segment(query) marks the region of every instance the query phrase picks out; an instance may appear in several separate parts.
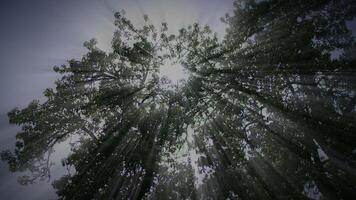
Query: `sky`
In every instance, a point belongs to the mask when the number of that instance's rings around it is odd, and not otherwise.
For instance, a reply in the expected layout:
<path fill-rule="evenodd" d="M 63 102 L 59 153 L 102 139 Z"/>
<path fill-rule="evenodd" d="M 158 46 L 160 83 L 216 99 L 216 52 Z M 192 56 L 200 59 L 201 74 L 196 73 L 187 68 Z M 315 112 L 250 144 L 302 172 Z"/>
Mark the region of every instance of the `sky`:
<path fill-rule="evenodd" d="M 30 0 L 1 0 L 0 5 L 0 110 L 0 150 L 13 148 L 18 127 L 8 124 L 7 112 L 16 107 L 24 107 L 33 99 L 42 99 L 44 88 L 54 87 L 54 81 L 60 77 L 52 71 L 53 66 L 65 64 L 67 60 L 74 58 L 78 59 L 86 52 L 82 42 L 95 38 L 99 41 L 98 46 L 103 49 L 109 49 L 114 28 L 113 23 L 113 12 L 125 9 L 127 17 L 131 19 L 136 26 L 143 22 L 143 14 L 148 14 L 153 23 L 157 25 L 164 21 L 168 23 L 169 30 L 173 33 L 179 29 L 195 22 L 210 25 L 222 38 L 225 27 L 220 21 L 220 17 L 232 11 L 232 0 Z M 0 198 L 10 200 L 55 199 L 55 194 L 50 182 L 45 181 L 41 183 L 29 186 L 20 186 L 16 181 L 19 174 L 12 174 L 8 171 L 6 163 L 0 162 Z M 165 66 L 162 72 L 171 79 L 177 79 L 185 77 L 180 68 Z M 63 170 L 58 167 L 53 172 L 54 178 Z M 65 146 L 57 150 L 59 155 L 66 151 Z"/>
<path fill-rule="evenodd" d="M 18 127 L 8 125 L 7 112 L 16 107 L 25 107 L 32 99 L 43 99 L 43 89 L 54 86 L 54 81 L 60 77 L 52 71 L 53 66 L 65 64 L 67 60 L 74 58 L 79 59 L 86 51 L 82 43 L 94 37 L 99 41 L 98 46 L 103 49 L 109 49 L 114 28 L 113 23 L 113 12 L 125 9 L 127 17 L 131 19 L 134 24 L 138 25 L 143 22 L 143 15 L 147 14 L 156 26 L 164 21 L 168 23 L 169 29 L 173 33 L 179 29 L 195 22 L 210 25 L 222 37 L 224 33 L 224 25 L 219 18 L 232 11 L 232 0 L 0 0 L 0 6 L 0 145 L 0 150 L 13 148 Z M 18 174 L 12 174 L 8 171 L 6 163 L 0 162 L 0 199 L 13 200 L 22 200 L 55 199 L 56 196 L 50 182 L 45 181 L 31 186 L 20 186 L 17 182 Z M 165 75 L 172 79 L 178 79 L 184 76 L 178 68 L 170 68 L 166 66 L 163 70 Z M 54 174 L 52 181 L 64 170 L 57 166 L 52 174 Z M 63 144 L 55 156 L 60 157 L 67 149 Z M 356 30 L 356 22 L 352 22 L 349 26 Z"/>

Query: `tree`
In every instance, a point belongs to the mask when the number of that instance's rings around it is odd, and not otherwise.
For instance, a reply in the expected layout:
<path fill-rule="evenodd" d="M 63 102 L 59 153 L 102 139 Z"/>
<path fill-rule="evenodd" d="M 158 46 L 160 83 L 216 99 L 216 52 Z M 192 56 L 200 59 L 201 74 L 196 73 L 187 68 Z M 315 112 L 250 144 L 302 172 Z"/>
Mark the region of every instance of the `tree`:
<path fill-rule="evenodd" d="M 352 183 L 356 181 L 354 171 L 355 165 L 353 151 L 355 144 L 355 102 L 354 67 L 352 57 L 345 55 L 333 60 L 334 51 L 349 52 L 355 42 L 345 22 L 355 17 L 355 3 L 348 1 L 296 1 L 292 2 L 280 1 L 235 1 L 235 11 L 232 17 L 226 16 L 225 21 L 228 25 L 227 34 L 222 44 L 214 46 L 214 36 L 199 26 L 182 31 L 180 35 L 186 43 L 182 49 L 186 53 L 185 62 L 194 73 L 195 93 L 199 93 L 199 101 L 204 102 L 200 110 L 206 120 L 215 124 L 216 118 L 207 116 L 218 116 L 223 119 L 219 127 L 228 127 L 233 123 L 232 131 L 233 139 L 228 137 L 229 131 L 224 128 L 214 129 L 215 134 L 224 139 L 229 150 L 236 139 L 246 158 L 241 157 L 241 151 L 235 150 L 230 157 L 241 158 L 239 162 L 225 162 L 227 155 L 226 150 L 222 151 L 217 137 L 204 133 L 203 138 L 210 138 L 214 143 L 213 152 L 204 154 L 218 154 L 219 160 L 208 161 L 218 169 L 216 177 L 225 176 L 228 168 L 235 168 L 236 173 L 242 170 L 232 166 L 240 166 L 242 161 L 247 159 L 246 168 L 249 176 L 260 184 L 264 192 L 259 196 L 255 193 L 257 200 L 266 193 L 271 199 L 290 198 L 304 198 L 299 194 L 312 198 L 308 192 L 307 186 L 314 185 L 318 194 L 330 199 L 351 198 L 355 195 Z M 248 194 L 248 190 L 261 191 L 254 188 L 247 188 L 244 182 L 233 191 L 241 198 L 251 199 L 253 194 Z M 230 190 L 228 186 L 223 184 L 222 190 Z M 339 169 L 344 174 L 337 174 Z M 226 166 L 220 167 L 223 162 Z"/>
<path fill-rule="evenodd" d="M 53 183 L 60 199 L 196 199 L 322 199 L 352 199 L 355 195 L 356 170 L 355 152 L 356 140 L 355 77 L 353 52 L 355 41 L 346 25 L 346 21 L 355 18 L 356 3 L 350 0 L 291 1 L 269 0 L 262 1 L 248 0 L 236 0 L 234 4 L 234 15 L 223 18 L 228 27 L 226 37 L 221 42 L 209 27 L 196 24 L 181 29 L 177 35 L 167 35 L 167 24 L 163 23 L 159 32 L 150 23 L 146 15 L 144 27 L 137 28 L 121 13 L 115 14 L 117 30 L 112 41 L 112 53 L 107 53 L 97 48 L 93 39 L 85 44 L 89 52 L 80 60 L 72 60 L 66 65 L 54 69 L 64 75 L 56 84 L 56 89 L 45 90 L 46 101 L 42 103 L 35 101 L 22 110 L 16 109 L 9 113 L 10 122 L 20 125 L 23 129 L 18 133 L 15 154 L 8 151 L 2 152 L 2 158 L 8 162 L 12 171 L 30 170 L 34 174 L 23 179 L 22 183 L 30 183 L 39 178 L 48 176 L 50 166 L 49 157 L 54 145 L 74 135 L 82 135 L 81 139 L 72 147 L 72 152 L 62 163 L 73 171 Z M 189 79 L 173 91 L 164 89 L 165 79 L 158 76 L 159 68 L 168 58 L 181 63 L 190 73 Z"/>
<path fill-rule="evenodd" d="M 162 25 L 160 36 L 155 28 L 145 16 L 146 24 L 140 29 L 136 29 L 127 18 L 117 12 L 115 24 L 118 28 L 112 41 L 113 53 L 107 53 L 97 48 L 95 40 L 84 43 L 89 52 L 80 60 L 70 60 L 68 65 L 53 68 L 64 76 L 56 83 L 56 89 L 48 89 L 44 92 L 47 99 L 44 103 L 35 101 L 23 110 L 15 109 L 9 113 L 10 123 L 21 125 L 22 131 L 17 134 L 18 141 L 14 155 L 9 151 L 2 152 L 2 158 L 8 161 L 11 171 L 22 171 L 28 169 L 32 172 L 34 176 L 23 176 L 22 184 L 32 183 L 38 178 L 49 176 L 49 156 L 54 145 L 74 135 L 81 135 L 82 139 L 73 147 L 71 155 L 62 162 L 65 165 L 74 167 L 75 174 L 64 178 L 54 183 L 61 198 L 85 199 L 97 196 L 143 197 L 150 188 L 156 168 L 157 156 L 165 142 L 182 134 L 184 118 L 180 110 L 185 109 L 179 93 L 164 91 L 157 74 L 159 66 L 171 55 L 164 52 L 165 44 L 173 38 L 165 35 L 167 30 L 166 24 Z M 129 192 L 112 192 L 120 189 L 105 193 L 100 192 L 109 189 L 104 187 L 112 178 L 114 173 L 118 174 L 111 187 L 119 187 L 114 184 L 123 184 Z M 129 184 L 130 176 L 123 180 L 119 174 L 124 171 L 130 173 L 137 172 L 136 178 L 140 176 L 141 184 Z M 38 161 L 48 164 L 38 166 Z M 105 174 L 100 170 L 105 166 Z"/>

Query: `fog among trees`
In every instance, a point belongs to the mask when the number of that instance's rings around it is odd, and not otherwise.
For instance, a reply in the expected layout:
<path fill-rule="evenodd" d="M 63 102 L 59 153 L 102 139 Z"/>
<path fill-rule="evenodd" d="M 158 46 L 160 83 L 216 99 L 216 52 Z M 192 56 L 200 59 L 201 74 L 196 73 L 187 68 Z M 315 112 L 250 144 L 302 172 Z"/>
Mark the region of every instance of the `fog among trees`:
<path fill-rule="evenodd" d="M 59 179 L 51 183 L 56 190 L 59 199 L 271 199 L 356 199 L 356 68 L 355 39 L 346 24 L 356 17 L 356 0 L 298 0 L 292 1 L 270 0 L 235 0 L 233 14 L 222 17 L 222 22 L 227 24 L 226 34 L 223 39 L 219 39 L 213 29 L 205 25 L 194 23 L 174 34 L 168 32 L 169 24 L 162 22 L 161 26 L 155 27 L 146 14 L 142 19 L 144 26 L 135 27 L 123 10 L 115 14 L 115 31 L 110 52 L 99 49 L 95 39 L 83 43 L 88 52 L 80 59 L 73 59 L 53 69 L 62 76 L 55 83 L 55 87 L 44 90 L 45 101 L 33 100 L 26 108 L 15 108 L 8 113 L 10 123 L 22 128 L 16 135 L 16 151 L 4 150 L 1 154 L 2 160 L 8 163 L 11 172 L 23 172 L 18 182 L 25 185 L 47 180 L 51 175 L 52 163 L 50 159 L 56 144 L 70 141 L 71 153 L 60 162 L 68 171 Z M 188 79 L 175 83 L 160 74 L 160 68 L 167 62 L 173 66 L 182 65 L 188 73 Z"/>

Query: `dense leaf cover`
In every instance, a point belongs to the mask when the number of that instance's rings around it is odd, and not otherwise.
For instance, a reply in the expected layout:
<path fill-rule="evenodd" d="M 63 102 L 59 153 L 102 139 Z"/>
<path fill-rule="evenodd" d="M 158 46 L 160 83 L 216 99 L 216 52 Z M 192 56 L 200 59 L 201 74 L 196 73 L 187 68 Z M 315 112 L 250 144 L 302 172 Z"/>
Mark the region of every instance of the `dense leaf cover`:
<path fill-rule="evenodd" d="M 60 199 L 278 199 L 356 199 L 356 77 L 355 40 L 346 25 L 347 21 L 353 20 L 356 14 L 356 2 L 352 0 L 297 0 L 293 1 L 271 0 L 235 0 L 234 13 L 223 18 L 228 27 L 222 42 L 209 27 L 195 24 L 181 30 L 175 35 L 167 34 L 168 26 L 165 22 L 157 30 L 145 15 L 143 27 L 135 27 L 121 11 L 115 14 L 115 25 L 117 29 L 112 40 L 112 53 L 99 50 L 94 39 L 84 43 L 89 52 L 79 60 L 71 60 L 65 65 L 53 69 L 63 75 L 56 83 L 56 88 L 45 90 L 45 102 L 33 101 L 25 108 L 12 110 L 9 114 L 10 123 L 19 125 L 22 129 L 17 134 L 16 151 L 2 151 L 2 159 L 7 161 L 12 172 L 22 171 L 31 173 L 18 179 L 23 185 L 50 177 L 50 157 L 55 145 L 74 136 L 80 137 L 71 146 L 72 153 L 61 162 L 70 170 L 60 179 L 52 182 Z M 189 73 L 189 78 L 180 84 L 171 86 L 168 80 L 159 76 L 160 67 L 168 60 L 183 65 Z"/>

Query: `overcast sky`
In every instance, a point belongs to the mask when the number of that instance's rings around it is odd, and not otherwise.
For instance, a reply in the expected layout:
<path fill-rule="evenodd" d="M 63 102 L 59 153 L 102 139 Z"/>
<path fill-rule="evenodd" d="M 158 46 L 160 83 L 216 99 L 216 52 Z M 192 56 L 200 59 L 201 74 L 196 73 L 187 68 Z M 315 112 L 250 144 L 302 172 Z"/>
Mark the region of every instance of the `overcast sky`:
<path fill-rule="evenodd" d="M 28 104 L 32 99 L 41 99 L 43 90 L 54 86 L 53 82 L 59 77 L 52 70 L 53 66 L 64 64 L 68 59 L 81 57 L 85 52 L 82 43 L 94 37 L 98 39 L 100 48 L 109 48 L 114 28 L 112 24 L 114 11 L 125 9 L 128 16 L 135 24 L 141 24 L 143 14 L 148 14 L 150 18 L 155 24 L 159 24 L 163 21 L 168 22 L 170 30 L 175 31 L 194 22 L 211 25 L 222 36 L 225 27 L 220 21 L 220 17 L 232 10 L 232 0 L 21 0 L 1 0 L 0 7 L 0 117 L 0 149 L 13 148 L 17 127 L 8 125 L 7 112 L 15 107 L 22 107 Z M 54 191 L 49 183 L 45 182 L 36 185 L 24 187 L 17 184 L 16 179 L 19 174 L 10 174 L 5 164 L 0 161 L 0 198 L 10 200 L 14 199 L 19 200 L 24 199 L 28 200 L 35 199 L 55 199 Z"/>
<path fill-rule="evenodd" d="M 100 48 L 109 48 L 114 28 L 112 23 L 114 11 L 125 9 L 128 17 L 136 24 L 141 24 L 143 14 L 147 14 L 155 24 L 159 24 L 163 21 L 168 22 L 170 30 L 175 31 L 194 22 L 208 24 L 222 36 L 225 26 L 220 22 L 220 18 L 227 12 L 232 12 L 232 0 L 21 0 L 1 0 L 0 5 L 0 138 L 0 150 L 14 147 L 17 127 L 8 125 L 6 113 L 16 106 L 22 107 L 28 104 L 32 99 L 41 99 L 43 90 L 54 86 L 53 82 L 59 77 L 52 70 L 53 66 L 64 64 L 68 59 L 81 57 L 85 52 L 82 43 L 94 37 L 98 39 Z M 18 185 L 16 181 L 18 174 L 10 174 L 5 164 L 0 161 L 0 199 L 12 200 L 55 199 L 54 191 L 48 182 L 26 187 Z M 350 26 L 356 27 L 356 22 Z M 63 145 L 61 151 L 65 150 Z"/>

